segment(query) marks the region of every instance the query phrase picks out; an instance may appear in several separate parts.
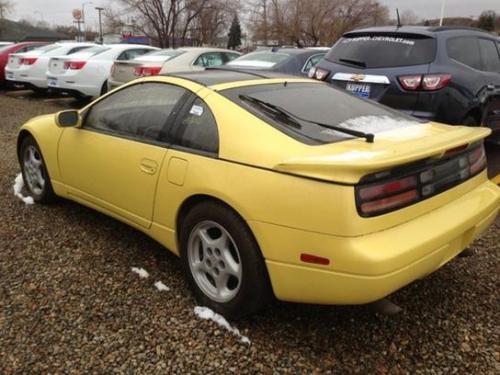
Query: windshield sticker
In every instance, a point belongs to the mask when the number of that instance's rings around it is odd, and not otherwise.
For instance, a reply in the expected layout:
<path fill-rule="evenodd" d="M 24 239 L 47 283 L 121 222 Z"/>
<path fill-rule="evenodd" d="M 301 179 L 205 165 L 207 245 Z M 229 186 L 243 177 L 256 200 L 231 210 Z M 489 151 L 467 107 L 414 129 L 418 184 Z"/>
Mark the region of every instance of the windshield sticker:
<path fill-rule="evenodd" d="M 189 113 L 192 115 L 198 116 L 202 116 L 202 115 L 204 111 L 203 107 L 198 105 L 193 105 Z"/>
<path fill-rule="evenodd" d="M 371 41 L 392 43 L 403 44 L 411 46 L 415 46 L 415 41 L 407 39 L 395 37 L 383 36 L 363 36 L 365 37 L 347 38 L 343 39 L 342 42 L 343 44 L 355 42 Z"/>

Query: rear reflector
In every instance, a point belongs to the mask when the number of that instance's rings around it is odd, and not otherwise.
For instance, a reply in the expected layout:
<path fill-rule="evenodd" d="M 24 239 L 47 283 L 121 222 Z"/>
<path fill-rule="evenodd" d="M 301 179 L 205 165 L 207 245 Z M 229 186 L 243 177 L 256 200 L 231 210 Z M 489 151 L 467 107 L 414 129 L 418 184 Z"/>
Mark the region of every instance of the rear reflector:
<path fill-rule="evenodd" d="M 304 253 L 303 252 L 300 256 L 300 260 L 303 262 L 308 263 L 323 265 L 327 265 L 331 262 L 328 258 L 320 257 L 315 255 Z"/>

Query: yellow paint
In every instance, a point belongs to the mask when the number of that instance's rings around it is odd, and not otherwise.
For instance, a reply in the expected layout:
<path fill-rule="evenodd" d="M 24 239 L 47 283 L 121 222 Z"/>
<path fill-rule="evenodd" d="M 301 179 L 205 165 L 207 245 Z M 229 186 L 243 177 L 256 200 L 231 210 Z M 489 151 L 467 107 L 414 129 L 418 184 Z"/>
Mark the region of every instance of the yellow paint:
<path fill-rule="evenodd" d="M 221 200 L 237 211 L 250 226 L 265 258 L 274 292 L 279 299 L 300 302 L 348 304 L 369 302 L 378 299 L 435 270 L 451 259 L 479 235 L 496 217 L 500 204 L 500 188 L 487 180 L 486 171 L 460 185 L 417 204 L 372 218 L 363 218 L 358 215 L 354 200 L 354 185 L 363 175 L 424 158 L 438 158 L 448 149 L 485 138 L 490 133 L 484 129 L 430 123 L 377 134 L 375 142 L 370 144 L 359 138 L 327 145 L 309 146 L 292 139 L 220 95 L 217 91 L 245 85 L 310 81 L 302 79 L 286 79 L 234 82 L 207 88 L 193 82 L 173 77 L 152 77 L 139 80 L 170 83 L 180 85 L 202 97 L 210 107 L 217 119 L 220 141 L 219 159 L 133 141 L 76 128 L 58 128 L 53 115 L 34 118 L 21 128 L 32 134 L 41 147 L 55 191 L 59 195 L 93 208 L 140 229 L 179 255 L 176 221 L 181 205 L 192 196 L 205 195 Z M 302 251 L 329 258 L 329 266 L 315 266 L 299 261 Z"/>

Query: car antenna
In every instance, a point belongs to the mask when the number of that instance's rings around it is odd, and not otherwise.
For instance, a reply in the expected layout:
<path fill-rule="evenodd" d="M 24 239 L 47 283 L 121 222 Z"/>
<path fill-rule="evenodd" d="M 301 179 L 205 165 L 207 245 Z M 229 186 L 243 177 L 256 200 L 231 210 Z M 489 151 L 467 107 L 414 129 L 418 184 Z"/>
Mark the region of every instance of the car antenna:
<path fill-rule="evenodd" d="M 396 7 L 397 21 L 397 28 L 398 28 L 402 27 L 400 19 L 399 9 L 397 8 Z"/>

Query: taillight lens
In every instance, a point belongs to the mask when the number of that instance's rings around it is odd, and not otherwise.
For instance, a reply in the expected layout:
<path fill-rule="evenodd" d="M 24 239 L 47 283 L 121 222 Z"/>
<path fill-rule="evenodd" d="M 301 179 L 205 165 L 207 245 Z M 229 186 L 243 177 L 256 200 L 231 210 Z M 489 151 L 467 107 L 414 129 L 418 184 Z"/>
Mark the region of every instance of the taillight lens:
<path fill-rule="evenodd" d="M 134 75 L 139 76 L 137 77 L 152 76 L 160 74 L 162 67 L 160 66 L 158 67 L 136 67 L 134 70 Z"/>
<path fill-rule="evenodd" d="M 412 176 L 399 179 L 393 180 L 379 184 L 372 185 L 358 189 L 358 195 L 360 202 L 360 210 L 365 215 L 371 215 L 386 212 L 409 204 L 414 202 L 419 198 L 419 194 L 417 190 L 417 180 L 416 176 Z"/>
<path fill-rule="evenodd" d="M 450 83 L 452 76 L 449 74 L 431 74 L 427 75 L 413 75 L 403 76 L 397 77 L 403 89 L 410 91 L 435 91 L 440 89 L 446 86 Z"/>
<path fill-rule="evenodd" d="M 326 79 L 330 72 L 330 71 L 327 70 L 322 68 L 316 67 L 312 67 L 309 71 L 308 73 L 308 77 L 323 81 L 324 80 Z"/>
<path fill-rule="evenodd" d="M 421 85 L 422 77 L 421 75 L 414 75 L 412 76 L 403 76 L 399 77 L 399 81 L 402 86 L 404 89 L 413 91 L 418 89 Z"/>
<path fill-rule="evenodd" d="M 433 91 L 438 90 L 448 85 L 451 80 L 451 75 L 449 74 L 434 74 L 430 75 L 426 75 L 423 77 L 422 84 L 422 89 L 426 91 Z"/>
<path fill-rule="evenodd" d="M 448 150 L 440 160 L 429 160 L 420 162 L 416 165 L 405 168 L 400 167 L 395 171 L 388 171 L 380 172 L 374 175 L 366 176 L 356 188 L 356 202 L 360 216 L 367 217 L 380 215 L 415 203 L 433 196 L 460 184 L 478 174 L 486 168 L 487 162 L 483 143 L 476 143 L 471 145 L 467 144 Z M 392 176 L 404 173 L 402 177 Z"/>
<path fill-rule="evenodd" d="M 65 61 L 63 67 L 66 70 L 79 70 L 83 68 L 86 64 L 86 62 L 84 61 Z"/>
<path fill-rule="evenodd" d="M 26 58 L 21 58 L 20 63 L 22 65 L 32 65 L 39 59 L 35 57 L 24 57 Z"/>

